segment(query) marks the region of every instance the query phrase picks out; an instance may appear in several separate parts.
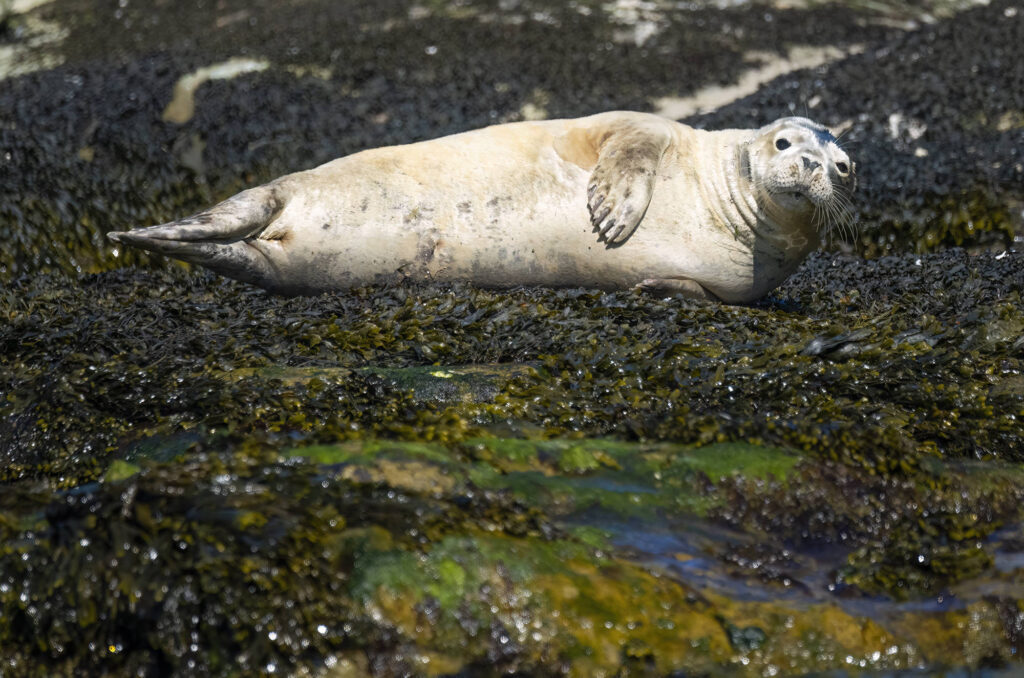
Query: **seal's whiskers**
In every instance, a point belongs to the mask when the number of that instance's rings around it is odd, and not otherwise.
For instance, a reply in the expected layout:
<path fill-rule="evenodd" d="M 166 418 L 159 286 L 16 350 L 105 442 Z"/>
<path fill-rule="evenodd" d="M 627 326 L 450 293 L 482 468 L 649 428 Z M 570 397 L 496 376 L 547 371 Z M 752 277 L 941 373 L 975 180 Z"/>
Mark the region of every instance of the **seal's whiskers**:
<path fill-rule="evenodd" d="M 851 200 L 842 187 L 836 185 L 830 200 L 825 203 L 815 207 L 812 222 L 817 231 L 825 236 L 830 247 L 834 246 L 837 235 L 840 241 L 846 244 L 853 245 L 856 239 L 856 230 L 854 222 Z"/>

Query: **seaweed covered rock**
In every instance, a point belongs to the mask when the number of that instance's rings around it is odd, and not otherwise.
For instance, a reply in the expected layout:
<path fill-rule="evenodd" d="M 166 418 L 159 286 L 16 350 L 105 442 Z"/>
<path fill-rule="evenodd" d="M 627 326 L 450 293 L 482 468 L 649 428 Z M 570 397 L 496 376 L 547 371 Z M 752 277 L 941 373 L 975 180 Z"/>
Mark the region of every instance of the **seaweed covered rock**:
<path fill-rule="evenodd" d="M 8 455 L 6 478 L 46 476 L 85 480 L 96 477 L 105 458 L 143 444 L 153 435 L 191 440 L 297 440 L 332 442 L 370 434 L 454 442 L 483 433 L 536 436 L 603 435 L 702 443 L 740 441 L 788 446 L 882 473 L 913 469 L 923 455 L 1020 461 L 1024 448 L 1019 421 L 1024 395 L 1019 387 L 1022 271 L 1019 254 L 973 258 L 955 251 L 938 255 L 869 261 L 819 256 L 780 290 L 780 298 L 757 308 L 744 308 L 581 290 L 483 291 L 466 286 L 365 288 L 351 294 L 285 299 L 210 276 L 165 273 L 101 275 L 70 286 L 40 275 L 3 291 L 0 380 L 6 394 L 0 412 L 7 422 L 0 439 Z M 445 390 L 461 365 L 496 365 L 523 364 L 480 386 L 482 398 L 451 398 Z M 324 368 L 344 369 L 342 378 L 325 378 Z M 294 378 L 298 368 L 312 369 L 307 378 Z"/>
<path fill-rule="evenodd" d="M 38 5 L 0 34 L 23 68 L 0 83 L 0 478 L 0 672 L 14 676 L 108 675 L 764 675 L 991 667 L 1018 670 L 1024 624 L 1024 465 L 1024 255 L 937 248 L 1005 246 L 1020 233 L 1020 14 L 1004 1 L 906 29 L 894 2 L 846 8 L 482 0 L 453 3 L 306 3 L 301 10 L 265 1 L 156 6 L 71 1 Z M 861 52 L 827 66 L 781 77 L 748 98 L 690 123 L 750 126 L 792 111 L 843 124 L 861 167 L 859 252 L 879 257 L 816 254 L 770 298 L 748 308 L 580 289 L 479 290 L 468 285 L 377 286 L 317 297 L 288 298 L 111 248 L 103 232 L 177 217 L 254 183 L 370 146 L 405 142 L 506 120 L 654 106 L 657 99 L 691 94 L 802 44 Z M 163 116 L 180 77 L 235 58 L 252 61 L 244 74 L 193 89 L 193 115 Z"/>

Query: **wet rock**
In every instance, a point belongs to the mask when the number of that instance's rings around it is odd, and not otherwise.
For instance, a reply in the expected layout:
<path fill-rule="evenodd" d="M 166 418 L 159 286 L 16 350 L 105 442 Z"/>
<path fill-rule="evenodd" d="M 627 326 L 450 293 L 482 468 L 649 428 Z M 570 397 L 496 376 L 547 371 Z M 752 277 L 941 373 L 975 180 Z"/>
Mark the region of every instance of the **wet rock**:
<path fill-rule="evenodd" d="M 1019 252 L 968 253 L 1009 243 L 1020 233 L 1020 16 L 1004 1 L 929 23 L 893 9 L 607 3 L 308 3 L 300 10 L 262 1 L 156 7 L 105 1 L 40 4 L 27 17 L 67 29 L 68 38 L 31 47 L 45 68 L 0 80 L 0 460 L 0 651 L 12 676 L 79 671 L 147 675 L 182 673 L 470 674 L 487 670 L 534 675 L 773 673 L 1015 665 L 1020 647 L 1022 475 L 1024 260 Z M 733 105 L 690 121 L 709 126 L 752 125 L 793 112 L 852 126 L 845 137 L 860 162 L 860 237 L 848 249 L 874 258 L 818 253 L 768 299 L 747 308 L 586 290 L 480 290 L 468 285 L 379 286 L 311 298 L 281 299 L 250 287 L 112 249 L 103 231 L 175 218 L 250 185 L 369 146 L 400 143 L 521 117 L 578 115 L 617 107 L 643 109 L 737 75 L 798 45 L 866 49 L 825 67 L 789 74 Z M 267 69 L 208 82 L 194 91 L 192 118 L 161 119 L 180 77 L 234 57 L 258 59 Z"/>

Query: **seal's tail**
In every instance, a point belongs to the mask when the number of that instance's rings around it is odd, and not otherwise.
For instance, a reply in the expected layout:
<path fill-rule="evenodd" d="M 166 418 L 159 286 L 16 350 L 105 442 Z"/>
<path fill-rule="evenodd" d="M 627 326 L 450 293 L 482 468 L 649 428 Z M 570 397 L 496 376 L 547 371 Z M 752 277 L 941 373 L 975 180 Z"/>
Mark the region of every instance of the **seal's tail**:
<path fill-rule="evenodd" d="M 204 211 L 187 218 L 166 224 L 107 234 L 112 240 L 188 262 L 202 265 L 224 275 L 270 288 L 276 287 L 276 274 L 262 249 L 263 242 L 256 238 L 277 217 L 284 205 L 277 186 L 270 184 L 244 191 Z"/>

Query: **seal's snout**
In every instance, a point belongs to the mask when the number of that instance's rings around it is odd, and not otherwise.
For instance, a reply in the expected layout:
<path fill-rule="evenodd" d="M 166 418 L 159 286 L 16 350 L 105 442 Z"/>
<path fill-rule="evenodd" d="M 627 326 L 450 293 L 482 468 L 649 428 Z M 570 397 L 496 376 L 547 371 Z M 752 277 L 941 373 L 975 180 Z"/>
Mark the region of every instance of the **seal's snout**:
<path fill-rule="evenodd" d="M 821 162 L 813 159 L 805 155 L 806 156 L 802 156 L 802 160 L 803 166 L 805 170 L 812 171 L 820 167 L 821 167 Z"/>

